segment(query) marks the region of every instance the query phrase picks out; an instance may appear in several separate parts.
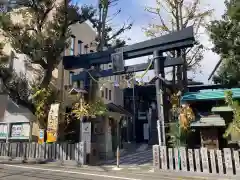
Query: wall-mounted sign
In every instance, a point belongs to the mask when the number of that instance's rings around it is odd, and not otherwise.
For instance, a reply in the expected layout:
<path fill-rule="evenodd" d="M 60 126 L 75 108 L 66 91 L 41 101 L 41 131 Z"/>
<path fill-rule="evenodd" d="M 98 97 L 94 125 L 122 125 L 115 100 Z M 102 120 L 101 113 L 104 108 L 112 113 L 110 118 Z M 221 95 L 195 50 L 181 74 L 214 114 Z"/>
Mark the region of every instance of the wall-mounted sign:
<path fill-rule="evenodd" d="M 19 124 L 12 124 L 11 127 L 11 138 L 29 138 L 30 130 L 30 124 L 28 123 L 23 123 Z"/>
<path fill-rule="evenodd" d="M 6 138 L 8 134 L 8 128 L 7 124 L 0 124 L 0 138 Z"/>
<path fill-rule="evenodd" d="M 55 103 L 57 104 L 52 104 L 49 112 L 48 118 L 47 135 L 47 142 L 56 142 L 57 140 L 58 123 L 59 113 L 59 103 Z"/>
<path fill-rule="evenodd" d="M 86 142 L 86 151 L 87 153 L 91 153 L 91 122 L 86 122 L 82 123 L 82 141 Z"/>

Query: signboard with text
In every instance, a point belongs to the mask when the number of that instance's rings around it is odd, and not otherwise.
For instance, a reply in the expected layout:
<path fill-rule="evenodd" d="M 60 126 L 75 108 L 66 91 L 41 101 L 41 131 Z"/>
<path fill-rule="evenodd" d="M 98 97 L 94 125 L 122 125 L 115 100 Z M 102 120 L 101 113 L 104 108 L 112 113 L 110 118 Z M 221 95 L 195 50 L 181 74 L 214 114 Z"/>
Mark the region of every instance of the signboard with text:
<path fill-rule="evenodd" d="M 60 104 L 58 103 L 54 104 L 52 104 L 49 112 L 48 118 L 47 135 L 47 142 L 55 142 L 57 141 L 58 125 L 59 112 L 59 108 Z"/>
<path fill-rule="evenodd" d="M 30 124 L 28 123 L 23 123 L 19 124 L 12 124 L 11 127 L 11 138 L 18 139 L 18 138 L 20 139 L 24 138 L 22 139 L 27 139 L 29 138 L 30 130 Z"/>
<path fill-rule="evenodd" d="M 85 122 L 83 123 L 82 124 L 82 141 L 86 143 L 86 153 L 91 153 L 91 122 Z"/>

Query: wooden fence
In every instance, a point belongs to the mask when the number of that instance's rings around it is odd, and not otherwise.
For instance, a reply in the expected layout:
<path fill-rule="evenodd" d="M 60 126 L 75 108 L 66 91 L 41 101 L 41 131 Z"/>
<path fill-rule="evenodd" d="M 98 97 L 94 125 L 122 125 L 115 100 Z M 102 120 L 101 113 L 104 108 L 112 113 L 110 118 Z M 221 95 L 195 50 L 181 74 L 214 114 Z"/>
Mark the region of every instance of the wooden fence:
<path fill-rule="evenodd" d="M 240 175 L 240 170 L 239 151 L 234 150 L 227 148 L 220 150 L 209 149 L 205 148 L 195 149 L 187 149 L 183 147 L 177 148 L 168 148 L 165 146 L 153 145 L 153 165 L 155 169 L 172 170 L 179 171 L 183 171 L 200 172 L 218 174 L 227 174 L 231 175 L 235 174 Z"/>
<path fill-rule="evenodd" d="M 85 143 L 82 142 L 74 144 L 66 143 L 41 144 L 33 143 L 0 143 L 0 160 L 2 156 L 2 158 L 19 159 L 19 158 L 23 160 L 35 159 L 43 160 L 41 161 L 48 160 L 58 160 L 63 161 L 63 162 L 67 160 L 74 161 L 78 164 L 81 165 L 85 164 L 86 160 L 86 147 Z"/>

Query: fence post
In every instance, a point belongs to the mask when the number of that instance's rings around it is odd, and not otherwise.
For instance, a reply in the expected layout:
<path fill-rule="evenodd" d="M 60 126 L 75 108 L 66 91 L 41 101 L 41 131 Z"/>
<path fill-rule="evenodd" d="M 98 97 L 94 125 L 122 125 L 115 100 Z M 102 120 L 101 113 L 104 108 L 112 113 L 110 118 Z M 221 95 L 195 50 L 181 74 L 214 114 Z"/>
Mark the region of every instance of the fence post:
<path fill-rule="evenodd" d="M 196 170 L 197 172 L 201 172 L 200 162 L 200 158 L 199 149 L 194 149 L 194 154 L 195 160 Z"/>
<path fill-rule="evenodd" d="M 233 167 L 232 160 L 231 149 L 227 148 L 224 148 L 224 158 L 225 162 L 226 174 L 233 174 Z"/>
<path fill-rule="evenodd" d="M 216 150 L 217 155 L 217 159 L 218 165 L 219 174 L 223 174 L 224 172 L 223 167 L 223 163 L 222 154 L 221 150 Z"/>
<path fill-rule="evenodd" d="M 170 170 L 173 170 L 174 169 L 173 162 L 173 149 L 172 148 L 168 148 L 168 152 L 169 166 Z"/>
<path fill-rule="evenodd" d="M 165 170 L 167 170 L 167 157 L 166 146 L 160 146 L 160 153 L 161 161 L 160 159 L 161 163 L 161 168 Z"/>
<path fill-rule="evenodd" d="M 180 147 L 179 149 L 181 160 L 181 167 L 182 171 L 187 171 L 187 163 L 186 152 L 186 148 L 184 147 Z"/>
<path fill-rule="evenodd" d="M 200 149 L 201 153 L 201 156 L 203 172 L 208 173 L 209 173 L 209 167 L 208 156 L 208 152 L 207 148 L 202 148 Z"/>
<path fill-rule="evenodd" d="M 210 152 L 210 156 L 211 166 L 212 173 L 216 174 L 216 163 L 215 150 L 214 149 L 210 149 L 209 152 Z"/>
<path fill-rule="evenodd" d="M 192 149 L 188 149 L 188 153 L 189 167 L 189 171 L 194 172 L 194 167 L 193 154 L 193 150 Z"/>
<path fill-rule="evenodd" d="M 174 148 L 174 152 L 175 162 L 175 170 L 178 171 L 180 170 L 180 164 L 179 153 L 179 149 L 178 148 Z"/>
<path fill-rule="evenodd" d="M 235 168 L 236 174 L 240 173 L 240 167 L 239 156 L 239 152 L 237 151 L 233 151 L 234 160 L 235 166 Z"/>
<path fill-rule="evenodd" d="M 160 169 L 160 152 L 159 145 L 153 145 L 153 165 L 154 169 Z"/>
<path fill-rule="evenodd" d="M 77 164 L 80 165 L 84 165 L 86 160 L 85 156 L 86 158 L 85 143 L 84 142 L 80 142 L 78 143 L 77 144 L 76 150 L 77 152 Z"/>

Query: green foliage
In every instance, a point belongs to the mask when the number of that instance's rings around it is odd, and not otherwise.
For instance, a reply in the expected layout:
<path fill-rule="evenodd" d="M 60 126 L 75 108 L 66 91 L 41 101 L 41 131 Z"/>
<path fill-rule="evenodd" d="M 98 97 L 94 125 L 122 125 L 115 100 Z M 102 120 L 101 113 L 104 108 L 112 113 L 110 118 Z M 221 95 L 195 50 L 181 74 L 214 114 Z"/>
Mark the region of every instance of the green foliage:
<path fill-rule="evenodd" d="M 106 114 L 107 113 L 107 109 L 106 106 L 101 99 L 98 99 L 98 100 L 92 103 L 78 102 L 74 104 L 73 108 L 72 109 L 72 113 L 71 111 L 68 115 L 69 117 L 73 117 L 73 116 L 77 118 L 77 119 L 81 119 L 83 117 L 91 117 L 102 116 Z"/>
<path fill-rule="evenodd" d="M 33 112 L 34 112 L 34 109 L 29 99 L 30 93 L 31 95 L 31 90 L 27 79 L 25 75 L 21 73 L 16 73 L 13 69 L 9 69 L 6 65 L 5 63 L 1 63 L 0 66 L 0 77 L 3 83 L 1 89 L 4 93 L 8 94 L 12 100 L 16 103 L 24 106 L 28 108 Z"/>
<path fill-rule="evenodd" d="M 38 122 L 41 127 L 42 128 L 46 128 L 47 125 L 48 113 L 50 109 L 51 104 L 54 103 L 56 97 L 56 93 L 50 88 L 41 88 L 38 86 L 34 87 L 33 86 L 32 93 L 32 98 L 35 108 L 35 114 L 37 118 Z"/>
<path fill-rule="evenodd" d="M 27 55 L 32 62 L 32 63 L 39 64 L 44 70 L 45 74 L 42 82 L 41 83 L 41 87 L 47 88 L 51 80 L 53 70 L 59 63 L 61 59 L 62 53 L 68 45 L 70 43 L 68 41 L 71 35 L 70 26 L 76 23 L 81 23 L 93 16 L 94 12 L 92 7 L 83 6 L 80 8 L 76 5 L 72 5 L 71 0 L 64 0 L 60 3 L 57 4 L 55 0 L 40 0 L 36 1 L 26 1 L 22 6 L 25 7 L 8 13 L 1 13 L 0 18 L 0 28 L 4 31 L 4 35 L 8 38 L 12 46 L 17 53 L 21 53 Z M 11 13 L 21 17 L 22 16 L 24 20 L 20 23 L 14 23 L 10 17 Z"/>
<path fill-rule="evenodd" d="M 208 27 L 209 34 L 212 41 L 214 45 L 213 51 L 220 55 L 222 61 L 219 69 L 216 76 L 213 79 L 215 83 L 220 83 L 230 85 L 235 85 L 239 83 L 240 77 L 240 38 L 239 40 L 240 34 L 240 2 L 237 0 L 231 0 L 229 1 L 225 1 L 226 9 L 225 13 L 222 17 L 222 19 L 213 21 L 211 23 Z"/>
<path fill-rule="evenodd" d="M 228 135 L 232 135 L 234 134 L 239 135 L 240 133 L 240 106 L 238 102 L 239 101 L 234 101 L 233 98 L 233 93 L 230 91 L 226 91 L 225 94 L 225 100 L 226 104 L 232 108 L 233 112 L 233 119 L 232 121 L 228 126 L 225 132 L 224 137 L 226 138 L 230 136 Z"/>
<path fill-rule="evenodd" d="M 186 146 L 187 144 L 187 139 L 189 135 L 191 132 L 190 128 L 189 130 L 188 128 L 187 130 L 181 127 L 180 126 L 179 122 L 173 122 L 169 123 L 169 133 L 168 131 L 167 135 L 169 138 L 169 142 L 168 140 L 169 145 L 173 147 Z"/>

